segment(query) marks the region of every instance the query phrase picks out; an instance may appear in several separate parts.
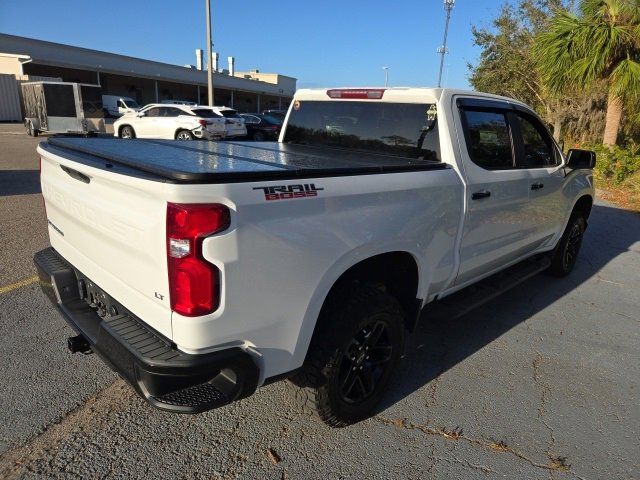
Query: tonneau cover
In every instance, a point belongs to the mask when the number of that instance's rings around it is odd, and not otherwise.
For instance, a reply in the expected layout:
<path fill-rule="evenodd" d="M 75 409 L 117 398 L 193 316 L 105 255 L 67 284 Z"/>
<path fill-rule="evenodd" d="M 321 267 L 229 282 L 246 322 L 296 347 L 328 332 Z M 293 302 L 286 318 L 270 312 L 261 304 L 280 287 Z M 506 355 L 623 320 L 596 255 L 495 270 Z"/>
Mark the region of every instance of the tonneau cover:
<path fill-rule="evenodd" d="M 206 142 L 202 141 L 182 142 L 171 140 L 126 140 L 103 138 L 51 137 L 42 147 L 49 150 L 64 149 L 90 155 L 160 176 L 170 181 L 180 182 L 217 183 L 228 181 L 242 181 L 277 178 L 306 178 L 347 175 L 386 173 L 447 168 L 445 163 L 328 147 L 320 147 L 269 142 Z"/>

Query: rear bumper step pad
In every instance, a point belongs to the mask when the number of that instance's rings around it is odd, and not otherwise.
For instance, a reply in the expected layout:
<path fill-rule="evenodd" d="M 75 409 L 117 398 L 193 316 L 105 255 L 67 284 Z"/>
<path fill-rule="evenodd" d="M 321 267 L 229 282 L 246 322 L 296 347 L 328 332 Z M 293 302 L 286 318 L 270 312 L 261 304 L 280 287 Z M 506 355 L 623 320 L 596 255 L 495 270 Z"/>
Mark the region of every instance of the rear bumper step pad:
<path fill-rule="evenodd" d="M 208 354 L 192 355 L 177 350 L 174 344 L 136 317 L 71 265 L 52 248 L 46 248 L 34 256 L 42 290 L 56 306 L 69 325 L 87 341 L 92 351 L 96 353 L 131 385 L 140 396 L 156 407 L 166 410 L 183 413 L 197 413 L 222 406 L 254 393 L 258 382 L 258 369 L 250 355 L 240 348 L 235 347 Z"/>

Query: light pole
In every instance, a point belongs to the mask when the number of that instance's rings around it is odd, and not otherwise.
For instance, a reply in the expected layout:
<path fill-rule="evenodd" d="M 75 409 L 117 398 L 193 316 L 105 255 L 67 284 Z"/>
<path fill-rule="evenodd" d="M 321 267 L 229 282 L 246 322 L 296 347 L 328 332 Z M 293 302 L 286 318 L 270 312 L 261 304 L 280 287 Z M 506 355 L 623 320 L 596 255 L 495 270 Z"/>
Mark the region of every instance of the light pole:
<path fill-rule="evenodd" d="M 212 43 L 211 22 L 211 9 L 210 0 L 206 0 L 206 10 L 207 32 L 207 48 L 208 66 L 207 70 L 208 74 L 208 105 L 213 107 L 214 103 L 213 73 Z"/>
<path fill-rule="evenodd" d="M 389 67 L 387 66 L 382 67 L 383 71 L 384 69 L 385 75 L 385 81 L 384 86 L 387 87 L 388 85 L 388 75 Z"/>
<path fill-rule="evenodd" d="M 451 15 L 451 12 L 455 4 L 455 0 L 444 0 L 444 8 L 446 12 L 446 20 L 445 27 L 444 38 L 442 46 L 437 49 L 437 51 L 441 56 L 440 66 L 438 80 L 438 87 L 441 87 L 443 69 L 445 56 L 448 52 L 447 45 L 447 40 L 449 23 Z"/>

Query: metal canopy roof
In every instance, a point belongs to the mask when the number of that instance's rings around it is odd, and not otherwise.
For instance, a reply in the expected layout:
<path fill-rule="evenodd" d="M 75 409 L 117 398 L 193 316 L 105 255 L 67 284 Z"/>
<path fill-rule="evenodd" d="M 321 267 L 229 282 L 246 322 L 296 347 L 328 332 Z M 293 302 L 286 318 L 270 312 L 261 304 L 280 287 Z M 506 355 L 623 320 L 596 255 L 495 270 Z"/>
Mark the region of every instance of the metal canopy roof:
<path fill-rule="evenodd" d="M 21 59 L 22 63 L 31 62 L 44 65 L 94 71 L 180 83 L 207 85 L 207 79 L 206 72 L 186 67 L 94 50 L 0 33 L 0 52 L 29 57 L 29 59 Z M 264 94 L 292 96 L 295 92 L 280 85 L 221 74 L 214 72 L 214 85 L 218 87 Z"/>

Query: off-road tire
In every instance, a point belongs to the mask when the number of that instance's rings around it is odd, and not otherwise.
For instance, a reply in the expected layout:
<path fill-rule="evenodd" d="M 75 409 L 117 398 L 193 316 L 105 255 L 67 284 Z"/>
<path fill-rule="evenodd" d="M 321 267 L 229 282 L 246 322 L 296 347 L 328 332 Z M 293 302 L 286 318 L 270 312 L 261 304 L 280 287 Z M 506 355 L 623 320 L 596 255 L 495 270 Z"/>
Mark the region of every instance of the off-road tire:
<path fill-rule="evenodd" d="M 547 271 L 550 274 L 557 277 L 563 277 L 569 275 L 575 266 L 582 242 L 587 223 L 585 216 L 582 212 L 574 212 L 571 217 L 556 248 L 551 255 L 551 264 Z"/>
<path fill-rule="evenodd" d="M 327 424 L 333 427 L 343 427 L 359 421 L 369 416 L 381 399 L 402 355 L 404 344 L 404 314 L 400 305 L 395 298 L 379 288 L 367 284 L 355 283 L 344 289 L 342 293 L 334 296 L 322 310 L 304 365 L 298 374 L 290 380 L 300 388 L 297 395 L 304 408 L 313 410 Z M 353 364 L 345 355 L 348 348 L 353 348 L 355 339 L 372 323 L 378 325 L 381 321 L 386 327 L 386 335 L 392 348 L 390 355 L 390 360 L 386 362 L 371 394 L 359 403 L 348 403 L 343 397 L 339 384 L 341 370 Z"/>

